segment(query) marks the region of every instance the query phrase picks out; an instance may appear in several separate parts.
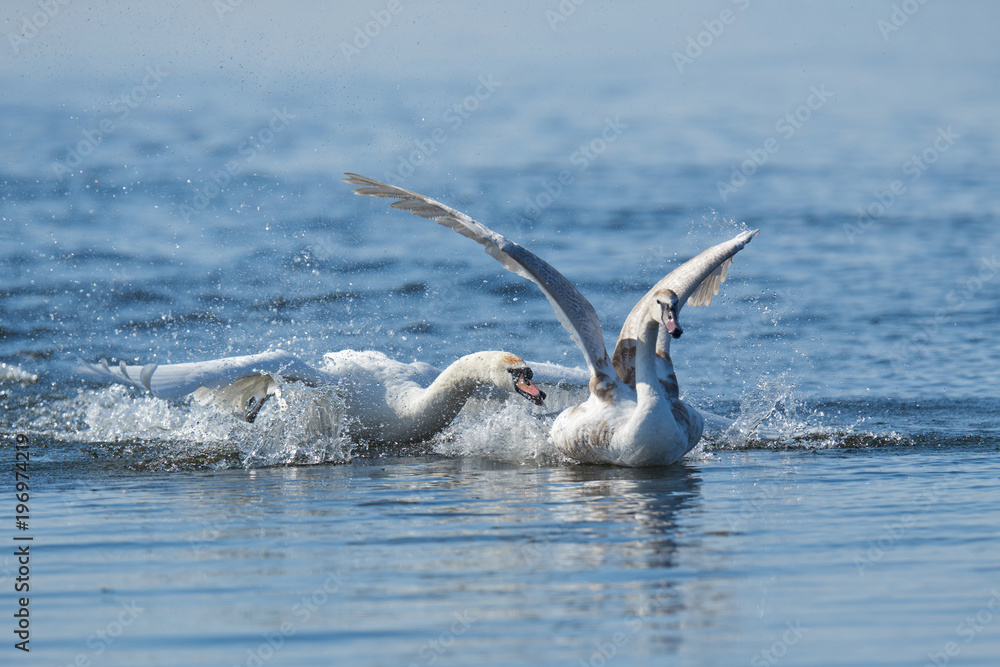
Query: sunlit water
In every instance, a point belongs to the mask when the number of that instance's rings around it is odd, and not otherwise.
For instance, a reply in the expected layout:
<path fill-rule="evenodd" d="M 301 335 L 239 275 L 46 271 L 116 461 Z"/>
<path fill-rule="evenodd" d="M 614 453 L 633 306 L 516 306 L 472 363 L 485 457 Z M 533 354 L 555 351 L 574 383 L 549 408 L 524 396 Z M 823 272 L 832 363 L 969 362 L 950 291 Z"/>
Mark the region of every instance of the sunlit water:
<path fill-rule="evenodd" d="M 18 132 L 4 134 L 0 311 L 0 415 L 5 459 L 13 459 L 15 433 L 26 435 L 31 450 L 32 656 L 52 664 L 352 664 L 563 664 L 816 665 L 993 664 L 1000 651 L 998 492 L 998 248 L 995 111 L 975 93 L 996 75 L 985 67 L 964 72 L 966 98 L 897 114 L 886 135 L 858 137 L 854 118 L 831 107 L 724 203 L 717 184 L 773 131 L 770 112 L 735 114 L 707 82 L 704 97 L 685 105 L 634 80 L 615 80 L 548 99 L 544 80 L 499 94 L 457 126 L 445 117 L 418 117 L 386 98 L 367 116 L 350 104 L 320 108 L 308 93 L 278 99 L 224 98 L 168 80 L 160 103 L 143 106 L 65 174 L 71 148 L 109 112 L 99 105 L 113 81 L 1 107 Z M 696 406 L 727 417 L 737 427 L 713 430 L 683 462 L 665 469 L 631 470 L 576 465 L 561 458 L 545 435 L 556 413 L 583 395 L 579 386 L 552 387 L 548 406 L 478 398 L 441 437 L 409 448 L 357 448 L 332 427 L 317 432 L 308 422 L 309 404 L 331 396 L 289 386 L 286 409 L 272 402 L 252 426 L 188 401 L 165 402 L 76 375 L 76 359 L 169 363 L 284 349 L 314 364 L 331 349 L 371 349 L 441 365 L 477 349 L 507 349 L 533 361 L 580 367 L 583 360 L 535 287 L 504 271 L 477 246 L 445 229 L 352 194 L 338 178 L 347 169 L 390 180 L 450 203 L 536 251 L 569 276 L 595 305 L 610 341 L 644 290 L 679 262 L 744 228 L 763 231 L 738 257 L 714 305 L 682 312 L 686 334 L 672 347 L 683 394 Z M 903 170 L 907 151 L 923 152 L 950 123 L 961 136 L 883 214 L 857 230 L 859 215 Z M 425 165 L 400 169 L 413 147 L 442 127 L 450 138 Z M 413 105 L 468 96 L 468 82 L 430 83 Z M 0 568 L 9 629 L 16 561 L 5 546 Z M 572 156 L 606 128 L 616 140 L 586 165 Z M 591 124 L 560 123 L 561 107 L 593 104 Z M 764 90 L 789 70 L 761 65 L 752 75 Z M 357 83 L 364 101 L 378 99 L 379 83 Z M 509 150 L 510 136 L 531 147 L 530 159 Z M 261 132 L 279 114 L 293 115 L 279 131 Z M 570 169 L 573 183 L 555 189 L 560 171 Z M 760 423 L 768 438 L 747 435 Z"/>

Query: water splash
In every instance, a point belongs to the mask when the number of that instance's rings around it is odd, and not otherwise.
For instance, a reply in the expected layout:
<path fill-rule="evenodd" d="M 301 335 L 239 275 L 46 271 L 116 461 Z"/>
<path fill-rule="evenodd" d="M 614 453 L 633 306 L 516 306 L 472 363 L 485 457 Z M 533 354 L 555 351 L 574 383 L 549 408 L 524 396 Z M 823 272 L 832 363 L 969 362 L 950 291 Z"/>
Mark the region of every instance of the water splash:
<path fill-rule="evenodd" d="M 344 402 L 336 387 L 316 388 L 286 382 L 251 424 L 192 400 L 164 401 L 121 385 L 81 390 L 76 396 L 41 404 L 30 423 L 30 431 L 73 444 L 76 451 L 133 469 L 154 470 L 241 468 L 350 462 L 353 458 L 434 454 L 452 457 L 475 457 L 506 463 L 540 466 L 565 465 L 569 462 L 552 443 L 548 433 L 557 414 L 585 400 L 587 388 L 570 382 L 544 385 L 548 396 L 545 407 L 534 406 L 516 397 L 489 395 L 471 398 L 452 424 L 431 441 L 408 447 L 358 444 L 347 438 Z M 783 449 L 890 446 L 907 443 L 900 435 L 869 432 L 864 416 L 847 426 L 832 427 L 823 409 L 803 405 L 787 373 L 765 376 L 743 392 L 735 417 L 719 417 L 693 403 L 706 417 L 706 431 L 701 442 L 687 459 L 707 462 L 723 451 L 756 448 Z"/>
<path fill-rule="evenodd" d="M 90 443 L 97 442 L 154 441 L 169 439 L 215 443 L 224 441 L 227 431 L 216 411 L 194 404 L 177 404 L 144 395 L 136 395 L 135 391 L 122 385 L 113 385 L 97 390 L 82 390 L 75 397 L 53 401 L 42 407 L 31 425 L 34 430 L 57 437 Z"/>
<path fill-rule="evenodd" d="M 706 419 L 706 432 L 692 456 L 711 457 L 712 453 L 720 451 L 750 449 L 773 449 L 778 450 L 889 447 L 911 445 L 915 441 L 894 431 L 884 432 L 868 428 L 869 417 L 861 415 L 848 425 L 836 424 L 840 416 L 832 417 L 819 407 L 809 407 L 800 400 L 786 372 L 774 377 L 766 376 L 740 397 L 738 414 L 733 420 L 702 411 Z"/>
<path fill-rule="evenodd" d="M 744 392 L 741 398 L 739 415 L 723 435 L 726 440 L 737 446 L 744 445 L 752 437 L 763 439 L 776 440 L 786 437 L 793 437 L 803 425 L 796 415 L 797 404 L 794 393 L 794 385 L 788 378 L 787 373 L 783 373 L 775 378 L 766 377 L 758 381 L 753 390 Z M 765 421 L 769 426 L 764 427 Z"/>
<path fill-rule="evenodd" d="M 552 443 L 548 435 L 553 417 L 532 406 L 525 401 L 515 398 L 498 405 L 496 399 L 480 399 L 474 398 L 469 400 L 455 421 L 433 441 L 432 452 L 448 456 L 477 456 L 497 461 L 526 464 L 549 465 L 565 460 Z M 551 394 L 546 408 L 551 409 Z"/>
<path fill-rule="evenodd" d="M 38 375 L 31 373 L 25 371 L 18 366 L 13 364 L 9 364 L 5 362 L 0 362 L 0 384 L 9 383 L 19 383 L 23 385 L 35 383 L 38 379 Z"/>
<path fill-rule="evenodd" d="M 83 390 L 75 397 L 55 401 L 41 409 L 31 424 L 31 431 L 61 440 L 82 443 L 86 452 L 98 458 L 121 460 L 131 467 L 149 469 L 252 467 L 349 461 L 352 451 L 343 435 L 343 402 L 333 388 L 314 388 L 292 384 L 283 386 L 279 397 L 264 407 L 253 425 L 192 400 L 168 401 L 142 394 L 120 384 L 96 390 Z"/>
<path fill-rule="evenodd" d="M 277 405 L 252 424 L 237 421 L 227 437 L 239 443 L 242 455 L 242 465 L 247 468 L 278 465 L 332 463 L 342 463 L 352 460 L 352 447 L 345 435 L 346 416 L 343 399 L 333 387 L 312 388 L 296 384 L 286 384 L 281 389 Z"/>

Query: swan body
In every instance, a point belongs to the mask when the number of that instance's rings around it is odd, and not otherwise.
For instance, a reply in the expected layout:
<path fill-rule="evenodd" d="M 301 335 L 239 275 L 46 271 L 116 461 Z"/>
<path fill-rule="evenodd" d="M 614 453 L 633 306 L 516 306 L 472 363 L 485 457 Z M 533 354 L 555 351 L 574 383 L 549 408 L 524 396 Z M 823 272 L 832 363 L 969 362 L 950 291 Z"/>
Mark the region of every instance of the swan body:
<path fill-rule="evenodd" d="M 606 463 L 634 467 L 666 465 L 674 462 L 696 446 L 704 430 L 703 417 L 675 395 L 667 392 L 659 378 L 655 350 L 659 321 L 651 315 L 637 342 L 635 382 L 631 385 L 619 379 L 612 380 L 613 392 L 610 400 L 600 393 L 593 392 L 583 404 L 563 411 L 554 422 L 551 432 L 554 441 L 568 457 L 590 463 Z"/>
<path fill-rule="evenodd" d="M 532 370 L 519 356 L 499 351 L 478 352 L 460 358 L 442 371 L 421 362 L 407 364 L 391 359 L 379 352 L 360 352 L 349 350 L 324 355 L 322 369 L 316 370 L 291 354 L 280 351 L 182 364 L 130 366 L 122 362 L 115 367 L 102 360 L 99 364 L 82 364 L 83 371 L 143 388 L 159 398 L 176 398 L 192 394 L 197 401 L 229 411 L 252 423 L 263 405 L 273 396 L 280 395 L 280 382 L 301 382 L 311 386 L 332 386 L 343 397 L 347 436 L 358 441 L 404 444 L 426 440 L 447 427 L 472 395 L 484 387 L 492 386 L 507 392 L 520 394 L 537 405 L 543 403 L 545 395 L 532 381 Z"/>
<path fill-rule="evenodd" d="M 557 317 L 584 354 L 590 375 L 588 399 L 583 404 L 563 410 L 552 425 L 551 438 L 562 453 L 580 462 L 640 466 L 665 465 L 679 460 L 699 442 L 705 422 L 699 413 L 680 400 L 678 385 L 669 354 L 669 338 L 680 336 L 679 311 L 685 303 L 707 306 L 725 278 L 733 257 L 759 230 L 744 232 L 730 240 L 706 250 L 662 278 L 631 310 L 620 335 L 612 361 L 607 354 L 599 321 L 593 306 L 562 274 L 536 255 L 460 212 L 430 198 L 350 172 L 344 182 L 356 185 L 355 194 L 397 199 L 391 206 L 432 220 L 482 244 L 487 253 L 511 271 L 537 284 L 552 306 Z"/>

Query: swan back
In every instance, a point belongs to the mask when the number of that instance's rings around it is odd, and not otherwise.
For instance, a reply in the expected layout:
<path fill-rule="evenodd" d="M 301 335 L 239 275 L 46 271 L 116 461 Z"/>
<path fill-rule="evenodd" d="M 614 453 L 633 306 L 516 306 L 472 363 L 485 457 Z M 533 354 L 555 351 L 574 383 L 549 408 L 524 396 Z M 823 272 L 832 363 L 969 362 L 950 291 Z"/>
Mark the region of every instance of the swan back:
<path fill-rule="evenodd" d="M 430 364 L 419 362 L 405 363 L 392 358 L 379 351 L 347 349 L 323 354 L 321 369 L 335 381 L 366 382 L 380 384 L 396 384 L 404 382 L 412 383 L 421 389 L 429 386 L 441 371 Z"/>

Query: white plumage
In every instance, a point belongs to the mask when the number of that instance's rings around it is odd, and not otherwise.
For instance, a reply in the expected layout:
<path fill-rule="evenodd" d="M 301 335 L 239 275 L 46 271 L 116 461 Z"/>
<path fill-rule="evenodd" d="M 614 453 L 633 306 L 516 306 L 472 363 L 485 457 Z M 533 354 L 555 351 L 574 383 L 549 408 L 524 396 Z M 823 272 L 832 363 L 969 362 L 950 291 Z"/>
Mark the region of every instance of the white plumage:
<path fill-rule="evenodd" d="M 696 445 L 703 431 L 703 420 L 700 414 L 681 401 L 669 353 L 669 338 L 682 334 L 677 315 L 685 302 L 708 305 L 724 280 L 733 255 L 745 246 L 758 231 L 747 232 L 705 251 L 664 277 L 638 302 L 626 320 L 614 354 L 614 367 L 608 356 L 597 314 L 588 300 L 556 269 L 523 247 L 498 234 L 464 214 L 428 197 L 349 172 L 345 182 L 358 186 L 356 194 L 398 199 L 392 206 L 435 221 L 483 245 L 487 253 L 511 271 L 536 283 L 550 302 L 558 318 L 583 353 L 590 373 L 590 397 L 582 404 L 565 410 L 555 419 L 550 435 L 561 452 L 578 461 L 633 466 L 663 465 L 675 462 Z"/>
<path fill-rule="evenodd" d="M 199 362 L 163 365 L 149 364 L 144 366 L 110 365 L 104 360 L 97 364 L 83 364 L 84 371 L 143 388 L 160 398 L 176 398 L 191 394 L 201 403 L 213 405 L 253 422 L 262 406 L 273 396 L 280 394 L 280 381 L 300 382 L 313 386 L 332 386 L 343 399 L 347 435 L 356 440 L 379 443 L 410 443 L 428 439 L 449 425 L 469 398 L 482 387 L 492 386 L 507 392 L 517 393 L 540 405 L 545 396 L 532 382 L 532 371 L 519 356 L 499 351 L 485 351 L 463 356 L 442 371 L 421 362 L 407 364 L 391 359 L 381 353 L 346 350 L 324 355 L 322 370 L 314 369 L 289 353 L 280 351 Z"/>

